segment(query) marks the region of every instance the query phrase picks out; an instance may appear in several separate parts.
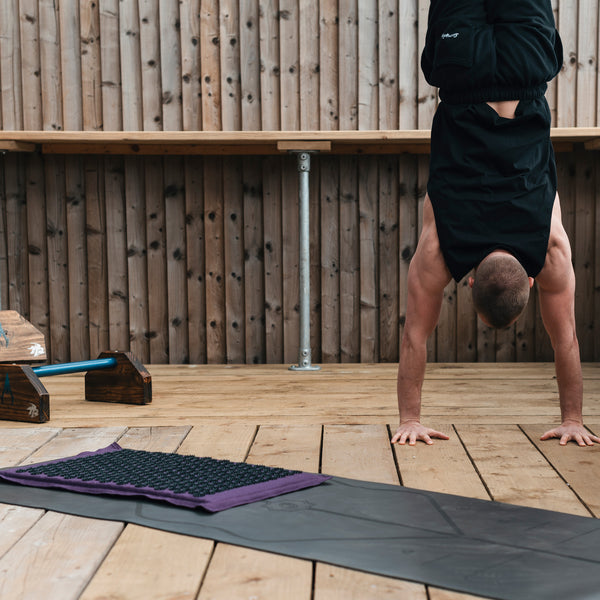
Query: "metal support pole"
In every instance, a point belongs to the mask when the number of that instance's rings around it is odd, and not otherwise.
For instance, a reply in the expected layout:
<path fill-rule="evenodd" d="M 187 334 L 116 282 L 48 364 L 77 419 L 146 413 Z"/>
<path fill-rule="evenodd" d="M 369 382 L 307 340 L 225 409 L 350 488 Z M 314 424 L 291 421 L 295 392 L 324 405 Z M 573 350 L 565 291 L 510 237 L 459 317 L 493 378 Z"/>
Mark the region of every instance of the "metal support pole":
<path fill-rule="evenodd" d="M 320 370 L 319 366 L 311 365 L 310 330 L 310 266 L 309 193 L 310 152 L 296 151 L 299 176 L 299 249 L 300 256 L 299 265 L 299 274 L 300 296 L 299 300 L 300 310 L 300 337 L 298 359 L 298 365 L 291 365 L 289 370 L 304 371 Z"/>

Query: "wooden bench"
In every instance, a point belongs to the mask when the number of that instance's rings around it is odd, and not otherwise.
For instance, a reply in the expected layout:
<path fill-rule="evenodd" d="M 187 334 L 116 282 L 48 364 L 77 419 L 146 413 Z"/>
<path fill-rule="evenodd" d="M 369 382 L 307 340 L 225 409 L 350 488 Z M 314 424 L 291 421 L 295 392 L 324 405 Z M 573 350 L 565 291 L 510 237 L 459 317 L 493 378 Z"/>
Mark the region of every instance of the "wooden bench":
<path fill-rule="evenodd" d="M 430 130 L 394 130 L 358 131 L 125 131 L 0 131 L 0 151 L 23 152 L 39 151 L 49 154 L 83 154 L 184 155 L 188 154 L 211 155 L 244 155 L 255 154 L 266 155 L 292 151 L 316 151 L 337 154 L 365 154 L 428 153 L 430 145 Z M 583 143 L 586 149 L 593 150 L 600 148 L 600 128 L 552 128 L 551 138 L 557 151 L 571 151 L 575 143 Z"/>

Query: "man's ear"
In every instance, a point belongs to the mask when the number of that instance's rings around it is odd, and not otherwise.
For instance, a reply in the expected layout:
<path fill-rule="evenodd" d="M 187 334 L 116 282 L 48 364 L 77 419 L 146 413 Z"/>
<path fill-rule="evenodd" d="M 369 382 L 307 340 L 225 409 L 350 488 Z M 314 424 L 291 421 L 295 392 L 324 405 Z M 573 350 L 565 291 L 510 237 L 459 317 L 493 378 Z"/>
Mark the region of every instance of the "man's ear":
<path fill-rule="evenodd" d="M 529 277 L 529 285 L 530 289 L 533 287 L 534 283 L 534 279 L 533 277 Z"/>
<path fill-rule="evenodd" d="M 468 280 L 468 284 L 470 288 L 472 288 L 474 284 L 474 279 L 473 277 L 469 277 Z"/>

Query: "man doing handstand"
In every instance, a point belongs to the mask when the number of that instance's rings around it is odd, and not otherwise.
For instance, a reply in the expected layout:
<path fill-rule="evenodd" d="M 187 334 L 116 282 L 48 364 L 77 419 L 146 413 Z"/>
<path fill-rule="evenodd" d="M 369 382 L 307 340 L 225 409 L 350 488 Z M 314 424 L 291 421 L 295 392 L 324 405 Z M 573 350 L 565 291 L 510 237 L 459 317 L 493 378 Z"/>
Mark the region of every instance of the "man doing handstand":
<path fill-rule="evenodd" d="M 427 357 L 426 342 L 438 322 L 445 287 L 453 278 L 458 282 L 475 267 L 474 277 L 469 278 L 476 313 L 487 326 L 504 329 L 514 323 L 528 302 L 530 288 L 537 282 L 541 315 L 553 347 L 561 413 L 561 425 L 546 432 L 541 439 L 558 438 L 563 446 L 571 439 L 583 447 L 600 441 L 585 429 L 582 419 L 583 384 L 574 312 L 575 280 L 569 240 L 563 227 L 557 189 L 555 160 L 550 139 L 551 116 L 545 97 L 547 82 L 554 78 L 562 66 L 562 45 L 555 27 L 550 0 L 431 0 L 426 41 L 421 63 L 427 82 L 439 88 L 440 102 L 432 124 L 430 173 L 423 211 L 423 228 L 409 268 L 407 306 L 398 373 L 398 400 L 400 424 L 391 442 L 412 445 L 419 440 L 431 445 L 433 438 L 448 439 L 447 435 L 420 423 L 421 395 Z"/>

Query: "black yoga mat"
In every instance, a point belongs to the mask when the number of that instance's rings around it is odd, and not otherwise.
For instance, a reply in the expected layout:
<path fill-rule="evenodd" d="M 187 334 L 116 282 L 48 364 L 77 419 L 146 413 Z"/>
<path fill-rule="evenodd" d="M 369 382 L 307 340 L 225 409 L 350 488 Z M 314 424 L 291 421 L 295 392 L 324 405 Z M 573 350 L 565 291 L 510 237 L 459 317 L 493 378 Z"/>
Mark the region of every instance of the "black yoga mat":
<path fill-rule="evenodd" d="M 600 523 L 597 519 L 387 485 L 334 477 L 321 485 L 216 513 L 178 507 L 150 500 L 124 497 L 91 496 L 70 492 L 0 483 L 0 502 L 43 508 L 82 516 L 126 522 L 332 564 L 491 598 L 511 600 L 561 599 L 591 600 L 600 598 Z"/>

